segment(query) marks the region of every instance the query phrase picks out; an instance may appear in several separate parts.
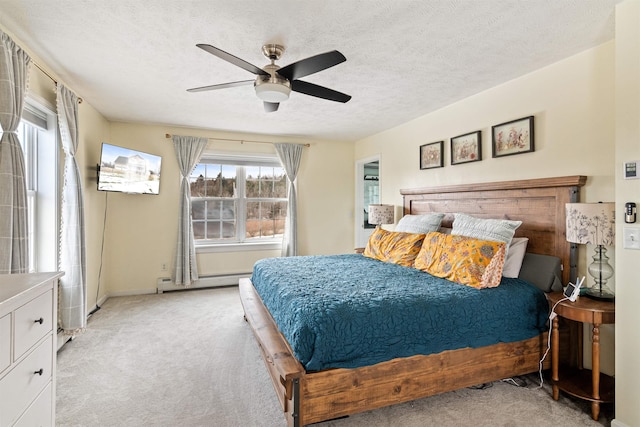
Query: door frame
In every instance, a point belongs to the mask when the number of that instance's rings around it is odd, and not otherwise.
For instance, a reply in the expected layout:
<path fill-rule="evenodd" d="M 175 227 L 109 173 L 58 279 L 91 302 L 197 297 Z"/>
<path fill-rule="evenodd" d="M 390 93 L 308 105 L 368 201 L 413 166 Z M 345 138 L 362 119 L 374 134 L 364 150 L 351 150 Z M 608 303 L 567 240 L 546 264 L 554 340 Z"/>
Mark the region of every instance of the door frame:
<path fill-rule="evenodd" d="M 364 166 L 369 163 L 377 161 L 380 168 L 381 163 L 380 154 L 376 154 L 365 158 L 356 160 L 355 165 L 355 213 L 354 217 L 355 225 L 355 235 L 354 237 L 355 247 L 364 247 L 374 229 L 364 229 Z M 379 183 L 380 181 L 380 172 L 379 174 Z"/>

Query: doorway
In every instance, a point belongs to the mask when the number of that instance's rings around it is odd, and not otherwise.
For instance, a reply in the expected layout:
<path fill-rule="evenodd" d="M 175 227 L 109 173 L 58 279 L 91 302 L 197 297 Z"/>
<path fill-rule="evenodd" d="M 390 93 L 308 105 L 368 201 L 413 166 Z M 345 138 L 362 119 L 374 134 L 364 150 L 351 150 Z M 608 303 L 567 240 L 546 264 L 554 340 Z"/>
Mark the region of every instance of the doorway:
<path fill-rule="evenodd" d="M 371 234 L 376 227 L 368 223 L 368 208 L 370 204 L 380 204 L 380 156 L 377 155 L 372 157 L 356 161 L 356 200 L 355 207 L 356 211 L 355 220 L 355 247 L 365 247 Z"/>

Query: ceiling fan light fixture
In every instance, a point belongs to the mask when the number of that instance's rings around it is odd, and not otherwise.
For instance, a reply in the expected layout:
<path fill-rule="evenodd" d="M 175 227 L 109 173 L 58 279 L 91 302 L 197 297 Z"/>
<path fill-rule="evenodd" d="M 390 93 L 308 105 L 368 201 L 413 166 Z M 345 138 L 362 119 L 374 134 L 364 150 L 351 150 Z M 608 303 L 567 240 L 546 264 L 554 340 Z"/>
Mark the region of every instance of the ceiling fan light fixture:
<path fill-rule="evenodd" d="M 218 48 L 208 44 L 197 44 L 196 46 L 215 56 L 249 72 L 255 75 L 254 88 L 257 97 L 264 102 L 264 108 L 266 112 L 272 112 L 277 110 L 280 103 L 289 99 L 291 91 L 318 98 L 344 103 L 350 100 L 351 96 L 336 91 L 325 87 L 299 80 L 298 77 L 303 77 L 332 67 L 346 61 L 344 55 L 335 50 L 303 59 L 292 63 L 282 68 L 274 62 L 280 58 L 284 51 L 284 46 L 276 44 L 263 45 L 262 52 L 271 62 L 260 68 Z M 239 81 L 205 86 L 187 89 L 188 92 L 199 92 L 233 87 L 251 84 L 251 80 Z"/>
<path fill-rule="evenodd" d="M 255 90 L 256 94 L 261 100 L 272 103 L 278 103 L 284 101 L 286 101 L 289 97 L 291 90 L 289 86 L 278 83 L 268 82 L 263 82 L 260 84 L 255 86 Z"/>

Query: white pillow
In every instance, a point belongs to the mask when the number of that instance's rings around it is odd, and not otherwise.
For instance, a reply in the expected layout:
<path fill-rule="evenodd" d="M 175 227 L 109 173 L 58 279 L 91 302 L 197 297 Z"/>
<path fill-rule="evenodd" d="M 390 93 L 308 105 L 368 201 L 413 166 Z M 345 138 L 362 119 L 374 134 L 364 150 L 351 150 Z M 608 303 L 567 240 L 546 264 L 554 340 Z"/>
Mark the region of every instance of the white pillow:
<path fill-rule="evenodd" d="M 503 269 L 502 276 L 510 278 L 517 278 L 519 275 L 529 239 L 525 237 L 514 237 L 509 246 Z"/>
<path fill-rule="evenodd" d="M 420 234 L 425 234 L 429 232 L 436 232 L 439 230 L 444 214 L 438 213 L 431 213 L 433 214 L 413 215 L 407 215 L 403 216 L 395 227 L 394 231 L 399 232 L 415 233 Z"/>
<path fill-rule="evenodd" d="M 503 220 L 495 219 L 484 219 L 473 217 L 465 214 L 455 213 L 452 231 L 452 235 L 461 235 L 483 240 L 500 241 L 510 244 L 516 230 L 522 223 L 522 221 Z"/>

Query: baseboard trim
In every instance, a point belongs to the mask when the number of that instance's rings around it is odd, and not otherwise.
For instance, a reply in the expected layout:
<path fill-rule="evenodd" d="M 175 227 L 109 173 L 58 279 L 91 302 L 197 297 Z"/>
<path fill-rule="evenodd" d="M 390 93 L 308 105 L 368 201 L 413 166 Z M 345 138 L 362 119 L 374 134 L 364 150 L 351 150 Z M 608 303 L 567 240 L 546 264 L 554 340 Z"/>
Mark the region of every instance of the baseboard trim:
<path fill-rule="evenodd" d="M 613 419 L 611 423 L 611 427 L 630 427 L 625 424 L 615 419 Z"/>
<path fill-rule="evenodd" d="M 153 294 L 157 292 L 153 289 L 136 289 L 132 290 L 120 291 L 113 292 L 109 292 L 105 298 L 104 297 L 105 300 L 112 297 L 129 296 L 141 295 L 148 294 Z"/>
<path fill-rule="evenodd" d="M 103 295 L 102 298 L 101 298 L 97 301 L 96 306 L 99 307 L 109 298 L 109 295 Z"/>
<path fill-rule="evenodd" d="M 251 276 L 251 272 L 239 273 L 219 275 L 202 276 L 188 288 L 180 285 L 175 285 L 172 279 L 167 277 L 157 279 L 157 293 L 161 293 L 169 291 L 209 288 L 227 286 L 237 286 L 241 278 L 247 278 Z"/>
<path fill-rule="evenodd" d="M 72 340 L 73 336 L 69 335 L 65 335 L 63 331 L 62 330 L 58 330 L 57 337 L 57 351 L 59 351 L 68 341 Z"/>

